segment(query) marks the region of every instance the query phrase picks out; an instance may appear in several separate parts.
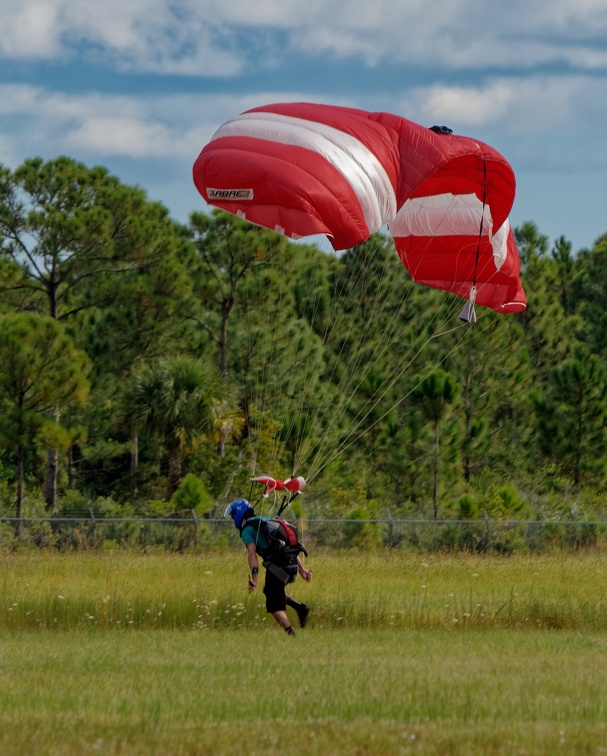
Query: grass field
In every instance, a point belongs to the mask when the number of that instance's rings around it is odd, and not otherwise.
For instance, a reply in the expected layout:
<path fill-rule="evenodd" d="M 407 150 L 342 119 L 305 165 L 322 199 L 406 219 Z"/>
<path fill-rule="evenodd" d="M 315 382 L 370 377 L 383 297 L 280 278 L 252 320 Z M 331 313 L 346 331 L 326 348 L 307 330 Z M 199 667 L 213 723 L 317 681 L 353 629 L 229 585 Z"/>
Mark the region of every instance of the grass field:
<path fill-rule="evenodd" d="M 244 552 L 228 552 L 197 555 L 23 552 L 0 556 L 0 754 L 236 754 L 240 753 L 351 754 L 607 754 L 607 557 L 601 554 L 496 557 L 318 553 L 308 563 L 314 571 L 313 584 L 295 583 L 293 594 L 313 604 L 309 627 L 289 638 L 265 615 L 262 595 L 247 596 Z"/>

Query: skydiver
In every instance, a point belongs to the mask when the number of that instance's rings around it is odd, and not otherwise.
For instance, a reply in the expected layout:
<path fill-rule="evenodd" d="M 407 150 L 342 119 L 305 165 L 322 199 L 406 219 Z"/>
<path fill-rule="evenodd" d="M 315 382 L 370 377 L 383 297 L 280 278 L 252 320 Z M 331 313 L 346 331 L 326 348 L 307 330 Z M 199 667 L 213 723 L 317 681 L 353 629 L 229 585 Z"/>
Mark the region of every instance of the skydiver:
<path fill-rule="evenodd" d="M 246 499 L 238 498 L 226 507 L 225 515 L 232 518 L 241 538 L 247 549 L 247 555 L 250 572 L 248 588 L 249 593 L 253 593 L 258 585 L 259 562 L 258 553 L 263 559 L 263 565 L 266 570 L 264 587 L 263 591 L 266 598 L 266 610 L 288 634 L 294 635 L 295 631 L 286 612 L 287 605 L 297 612 L 300 628 L 306 627 L 310 610 L 309 605 L 298 602 L 286 593 L 286 584 L 293 581 L 298 574 L 309 583 L 312 578 L 312 572 L 304 567 L 298 554 L 294 556 L 290 565 L 280 564 L 268 554 L 269 544 L 263 532 L 249 520 L 256 517 L 255 522 L 270 518 L 258 518 L 252 506 Z M 285 569 L 292 574 L 287 574 Z"/>

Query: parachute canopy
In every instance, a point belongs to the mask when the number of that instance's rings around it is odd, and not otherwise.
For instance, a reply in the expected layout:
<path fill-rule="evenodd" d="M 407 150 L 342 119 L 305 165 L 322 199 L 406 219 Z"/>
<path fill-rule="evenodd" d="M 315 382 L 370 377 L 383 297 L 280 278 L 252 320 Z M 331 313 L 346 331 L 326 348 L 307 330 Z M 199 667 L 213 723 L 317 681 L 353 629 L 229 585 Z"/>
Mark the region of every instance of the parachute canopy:
<path fill-rule="evenodd" d="M 473 138 L 455 135 L 443 127 L 427 128 L 395 115 L 319 104 L 290 103 L 268 105 L 245 112 L 221 126 L 193 164 L 193 180 L 202 197 L 210 204 L 293 239 L 320 234 L 327 235 L 336 251 L 353 247 L 386 225 L 393 239 L 400 258 L 415 282 L 446 290 L 502 313 L 522 311 L 527 304 L 519 276 L 520 259 L 508 220 L 515 193 L 515 176 L 509 164 L 495 149 Z"/>

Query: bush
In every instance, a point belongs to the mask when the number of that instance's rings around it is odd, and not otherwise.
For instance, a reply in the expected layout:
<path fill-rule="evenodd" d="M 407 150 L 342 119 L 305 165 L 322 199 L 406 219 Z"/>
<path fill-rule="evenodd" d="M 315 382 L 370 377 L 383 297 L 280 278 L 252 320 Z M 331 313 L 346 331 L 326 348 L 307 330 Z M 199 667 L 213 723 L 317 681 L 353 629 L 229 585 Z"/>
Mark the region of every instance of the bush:
<path fill-rule="evenodd" d="M 195 512 L 197 516 L 201 516 L 210 510 L 213 506 L 214 502 L 207 490 L 203 481 L 195 475 L 190 473 L 183 479 L 179 488 L 173 495 L 171 499 L 171 504 L 175 513 L 188 512 Z"/>
<path fill-rule="evenodd" d="M 379 523 L 369 522 L 369 513 L 364 507 L 357 507 L 350 511 L 346 516 L 346 522 L 344 522 L 342 529 L 344 540 L 344 545 L 349 546 L 364 547 L 377 546 L 381 544 L 381 526 Z"/>

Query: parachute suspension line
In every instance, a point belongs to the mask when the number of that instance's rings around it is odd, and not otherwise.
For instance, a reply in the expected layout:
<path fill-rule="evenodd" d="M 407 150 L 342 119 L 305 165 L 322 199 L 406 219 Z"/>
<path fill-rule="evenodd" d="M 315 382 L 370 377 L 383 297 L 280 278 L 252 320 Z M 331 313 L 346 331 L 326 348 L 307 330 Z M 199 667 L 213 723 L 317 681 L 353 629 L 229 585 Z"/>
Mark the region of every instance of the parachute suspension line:
<path fill-rule="evenodd" d="M 272 425 L 270 436 L 270 450 L 267 463 L 269 470 L 277 474 L 276 468 L 282 456 L 283 440 L 289 440 L 298 413 L 292 411 L 292 399 L 296 393 L 296 384 L 302 359 L 300 352 L 302 338 L 300 333 L 301 327 L 298 321 L 286 321 L 282 315 L 287 305 L 285 299 L 287 292 L 285 286 L 280 286 L 276 312 L 268 310 L 267 321 L 272 321 L 270 349 L 267 360 L 265 397 L 266 401 L 264 408 Z M 277 267 L 282 281 L 289 281 L 292 275 L 288 264 L 296 250 L 288 246 L 292 243 L 286 240 L 285 253 L 278 258 Z M 289 351 L 292 346 L 296 342 L 295 354 L 291 355 Z M 274 490 L 274 504 L 278 493 Z M 282 405 L 278 405 L 278 397 Z"/>
<path fill-rule="evenodd" d="M 321 303 L 322 292 L 318 285 L 313 281 L 311 286 L 306 288 L 306 294 L 302 304 L 303 313 L 301 317 L 302 327 L 306 328 L 304 342 L 306 350 L 299 354 L 298 365 L 304 367 L 303 386 L 297 387 L 298 371 L 292 371 L 289 392 L 296 400 L 292 408 L 289 426 L 285 430 L 284 434 L 287 440 L 293 437 L 291 460 L 291 475 L 294 479 L 299 469 L 298 459 L 301 447 L 306 443 L 306 436 L 311 432 L 310 419 L 312 411 L 312 396 L 319 372 L 321 372 L 324 358 L 323 349 L 327 339 L 328 326 L 326 326 L 323 337 L 317 334 L 315 326 Z M 329 318 L 329 323 L 333 322 L 332 311 L 334 303 L 331 298 L 331 310 Z M 319 255 L 323 255 L 323 249 L 315 248 Z M 313 261 L 312 269 L 317 270 L 316 261 Z M 304 315 L 311 311 L 309 316 Z"/>
<path fill-rule="evenodd" d="M 242 282 L 244 287 L 244 340 L 243 348 L 238 350 L 241 359 L 239 372 L 245 401 L 249 434 L 249 458 L 247 467 L 254 476 L 260 461 L 260 454 L 266 454 L 273 459 L 277 454 L 272 446 L 267 450 L 264 440 L 268 433 L 269 422 L 267 415 L 269 402 L 268 398 L 272 393 L 272 377 L 270 368 L 272 364 L 277 342 L 277 335 L 281 319 L 273 311 L 273 306 L 280 312 L 283 305 L 282 290 L 279 289 L 277 298 L 273 298 L 276 288 L 266 284 L 264 275 L 255 275 Z M 265 231 L 265 256 L 275 257 L 274 244 L 281 245 L 281 239 L 277 236 L 275 240 L 269 232 Z M 266 265 L 262 261 L 257 267 L 264 269 Z M 272 266 L 267 264 L 268 271 L 272 271 Z"/>
<path fill-rule="evenodd" d="M 338 314 L 343 304 L 337 287 L 330 298 L 331 306 L 322 337 L 318 333 L 321 329 L 315 328 L 317 316 L 320 310 L 322 290 L 317 286 L 312 286 L 312 293 L 306 288 L 306 297 L 303 303 L 305 312 L 311 311 L 311 317 L 301 319 L 309 329 L 305 343 L 306 347 L 297 360 L 299 371 L 292 370 L 288 394 L 297 400 L 293 404 L 289 426 L 285 428 L 283 435 L 288 439 L 293 438 L 292 463 L 291 473 L 294 478 L 299 470 L 307 477 L 307 472 L 301 465 L 301 459 L 312 452 L 308 449 L 313 443 L 314 436 L 332 405 L 327 389 L 332 383 L 338 360 L 335 360 L 330 377 L 324 376 L 320 396 L 317 390 L 319 374 L 322 375 L 326 355 L 324 349 L 330 341 L 334 330 L 338 327 L 340 319 Z M 364 276 L 364 267 L 354 282 L 346 300 L 348 304 L 354 297 L 361 280 Z M 326 255 L 329 260 L 333 260 L 333 277 L 338 281 L 339 263 L 333 252 Z M 295 384 L 302 372 L 303 367 L 303 385 Z M 340 352 L 341 355 L 348 339 L 344 339 Z M 349 337 L 353 324 L 350 318 L 348 333 Z M 331 279 L 331 263 L 329 262 L 329 283 Z M 324 250 L 318 248 L 318 254 L 323 254 Z M 344 289 L 348 282 L 344 278 Z"/>
<path fill-rule="evenodd" d="M 461 305 L 454 297 L 447 311 L 442 317 L 443 325 L 435 321 L 433 328 L 433 332 L 418 349 L 413 355 L 406 355 L 402 356 L 392 375 L 390 381 L 382 387 L 381 393 L 377 393 L 356 415 L 350 423 L 350 427 L 337 448 L 332 450 L 328 458 L 319 462 L 324 455 L 317 454 L 312 465 L 307 471 L 307 478 L 309 482 L 319 475 L 325 467 L 346 451 L 348 447 L 362 437 L 365 431 L 358 432 L 360 427 L 386 396 L 394 387 L 415 361 L 424 351 L 429 342 L 457 330 L 462 330 L 462 336 L 458 342 L 453 348 L 438 364 L 429 369 L 434 369 L 439 365 L 458 347 L 465 335 L 466 329 L 463 323 L 455 326 L 443 327 L 448 323 L 453 323 L 453 317 Z M 367 430 L 378 424 L 404 401 L 411 393 L 413 389 L 394 402 L 381 416 L 377 418 Z M 394 310 L 394 321 L 398 324 L 401 313 L 397 306 Z M 441 316 L 437 311 L 432 319 L 435 320 Z M 390 344 L 386 343 L 384 348 L 390 348 Z M 428 326 L 432 327 L 432 320 Z"/>
<path fill-rule="evenodd" d="M 311 448 L 305 449 L 305 431 L 314 435 L 317 429 L 326 428 L 322 437 L 330 433 L 329 425 L 334 427 L 336 422 L 334 401 L 329 394 L 329 389 L 335 386 L 333 379 L 339 362 L 350 339 L 354 325 L 353 318 L 348 318 L 348 327 L 337 356 L 333 357 L 333 364 L 330 375 L 324 375 L 320 395 L 316 395 L 313 407 L 313 389 L 325 358 L 323 350 L 331 341 L 333 333 L 339 326 L 343 318 L 343 310 L 352 303 L 364 280 L 367 267 L 366 258 L 355 279 L 351 280 L 341 275 L 339 259 L 334 257 L 333 276 L 335 283 L 328 322 L 324 329 L 321 345 L 307 362 L 309 367 L 307 372 L 305 389 L 300 393 L 299 410 L 307 427 L 302 423 L 294 455 L 294 470 L 301 469 L 307 475 L 307 471 L 302 468 L 302 459 L 309 457 L 312 452 Z M 339 379 L 338 388 L 351 383 L 357 372 L 359 356 L 354 365 Z M 314 320 L 318 311 L 320 300 L 318 294 L 313 307 L 311 327 L 314 332 Z M 344 304 L 342 297 L 348 283 L 350 287 Z M 363 335 L 363 340 L 372 321 L 368 320 Z M 325 417 L 331 411 L 331 423 L 325 423 Z"/>
<path fill-rule="evenodd" d="M 383 385 L 383 391 L 376 393 L 355 415 L 348 423 L 346 434 L 341 440 L 337 449 L 332 448 L 329 462 L 340 456 L 347 447 L 363 434 L 358 429 L 406 372 L 426 346 L 432 339 L 456 329 L 445 330 L 437 322 L 434 327 L 434 334 L 430 336 L 417 352 L 402 356 L 388 383 Z M 392 317 L 390 327 L 383 330 L 382 348 L 375 348 L 372 357 L 375 361 L 371 361 L 363 376 L 354 382 L 355 371 L 349 367 L 345 374 L 350 377 L 348 384 L 351 390 L 349 399 L 351 399 L 365 378 L 386 351 L 390 351 L 393 345 L 391 341 L 397 326 L 402 324 L 401 306 L 392 308 Z M 313 464 L 306 466 L 306 475 L 308 480 L 317 475 L 329 463 L 321 461 L 326 454 L 331 440 L 327 432 L 319 444 L 314 457 Z M 333 406 L 326 405 L 326 412 L 331 410 L 331 420 L 335 426 L 349 409 L 348 403 L 337 412 Z M 371 427 L 377 424 L 402 403 L 401 399 L 394 402 L 391 406 L 379 419 L 375 420 Z M 452 317 L 459 308 L 458 302 L 454 299 L 452 313 L 442 314 L 446 321 L 451 322 Z M 373 314 L 379 308 L 378 301 L 383 305 L 381 285 L 377 293 Z M 400 305 L 405 302 L 412 287 L 411 283 L 401 298 Z M 374 318 L 369 316 L 366 324 L 370 324 Z M 435 318 L 441 313 L 435 311 Z M 384 275 L 389 270 L 385 266 Z M 404 280 L 397 276 L 396 281 Z M 358 361 L 352 364 L 358 365 Z"/>
<path fill-rule="evenodd" d="M 354 278 L 349 278 L 343 264 L 335 257 L 335 284 L 331 299 L 331 311 L 322 339 L 325 346 L 331 342 L 334 333 L 347 318 L 347 328 L 338 352 L 334 356 L 330 375 L 323 379 L 320 401 L 313 402 L 314 383 L 324 359 L 322 348 L 315 349 L 314 333 L 321 302 L 317 285 L 307 289 L 305 305 L 312 302 L 310 332 L 305 340 L 305 352 L 297 355 L 291 370 L 280 367 L 279 330 L 284 321 L 279 315 L 284 306 L 284 292 L 280 286 L 277 299 L 273 299 L 264 278 L 253 277 L 257 291 L 250 285 L 245 288 L 250 303 L 254 298 L 260 318 L 248 318 L 249 353 L 253 361 L 262 364 L 261 376 L 263 380 L 250 382 L 257 394 L 257 410 L 265 416 L 257 421 L 262 425 L 254 429 L 257 438 L 252 440 L 252 469 L 254 474 L 259 462 L 259 438 L 266 424 L 265 413 L 273 410 L 276 404 L 277 377 L 287 378 L 288 386 L 286 393 L 295 400 L 289 418 L 273 414 L 273 420 L 289 422 L 283 430 L 283 438 L 293 437 L 292 476 L 299 470 L 308 482 L 319 475 L 328 464 L 340 456 L 366 432 L 378 424 L 410 395 L 411 391 L 402 396 L 364 431 L 358 430 L 421 354 L 429 342 L 456 329 L 444 329 L 444 323 L 435 322 L 432 335 L 413 353 L 401 356 L 390 381 L 371 397 L 346 425 L 345 433 L 335 447 L 334 428 L 340 425 L 350 408 L 351 401 L 374 367 L 393 346 L 392 341 L 402 320 L 402 305 L 407 301 L 412 285 L 407 285 L 397 306 L 393 307 L 379 346 L 375 345 L 368 361 L 362 366 L 364 355 L 360 349 L 354 353 L 338 381 L 336 388 L 344 393 L 345 401 L 335 405 L 332 392 L 335 387 L 333 379 L 356 326 L 354 318 L 345 313 L 368 288 L 367 275 L 371 269 L 368 248 L 365 244 L 363 261 Z M 357 341 L 365 343 L 378 313 L 385 304 L 383 286 L 391 271 L 384 259 L 376 291 L 369 301 L 362 336 L 357 334 Z M 265 456 L 262 465 L 274 465 L 280 454 L 280 438 L 274 432 L 271 452 Z M 306 366 L 303 389 L 295 390 L 300 365 Z M 313 436 L 318 429 L 321 434 L 315 446 L 306 443 L 306 433 Z M 444 311 L 435 311 L 434 319 L 447 317 Z M 256 332 L 253 323 L 263 321 L 265 326 Z M 288 280 L 288 270 L 285 264 L 281 273 Z M 286 258 L 279 256 L 277 269 Z M 298 417 L 301 425 L 295 427 Z"/>
<path fill-rule="evenodd" d="M 338 457 L 351 443 L 363 434 L 357 432 L 360 427 L 394 387 L 423 351 L 426 346 L 432 339 L 448 331 L 441 331 L 441 325 L 435 324 L 434 332 L 416 352 L 402 355 L 393 370 L 391 379 L 375 392 L 350 421 L 337 449 L 333 448 L 330 454 L 330 462 Z M 331 410 L 331 421 L 334 426 L 340 422 L 350 407 L 350 401 L 360 388 L 366 377 L 386 352 L 391 352 L 393 346 L 391 342 L 397 328 L 402 322 L 402 305 L 407 299 L 412 286 L 410 282 L 397 305 L 391 310 L 391 318 L 383 332 L 382 346 L 375 349 L 364 372 L 356 382 L 350 380 L 347 385 L 350 390 L 347 403 L 338 410 L 334 407 L 326 408 Z M 328 446 L 331 440 L 328 431 L 323 438 L 312 463 L 306 469 L 307 479 L 314 477 L 329 463 L 320 461 L 328 451 Z M 379 285 L 372 312 L 374 316 L 367 318 L 367 323 L 373 322 L 376 313 L 384 304 L 382 297 L 382 287 Z M 391 407 L 371 425 L 372 428 L 401 403 L 402 399 L 393 403 Z M 454 302 L 452 312 L 446 316 L 450 323 L 459 303 Z M 348 366 L 348 374 L 353 376 L 355 371 Z M 388 270 L 386 265 L 384 272 Z"/>
<path fill-rule="evenodd" d="M 356 279 L 349 281 L 347 275 L 343 276 L 343 286 L 341 291 L 337 290 L 333 305 L 336 310 L 342 310 L 338 316 L 332 315 L 331 321 L 333 324 L 330 330 L 325 332 L 325 344 L 329 344 L 334 330 L 341 324 L 343 312 L 348 310 L 350 305 L 356 307 L 355 294 L 366 287 L 366 273 L 368 269 L 367 246 L 360 245 L 364 252 L 363 263 L 360 268 Z M 327 387 L 334 385 L 333 379 L 339 362 L 343 356 L 355 327 L 355 318 L 349 317 L 347 324 L 347 329 L 342 341 L 338 354 L 334 359 L 334 363 L 330 375 L 324 385 L 322 400 L 316 414 L 316 419 L 320 425 L 324 424 L 327 413 L 331 410 L 331 426 L 335 424 L 345 410 L 344 405 L 336 414 L 336 409 L 333 403 L 324 403 L 327 396 Z M 343 391 L 346 395 L 357 375 L 361 357 L 360 352 L 347 364 L 348 370 L 344 371 L 337 384 L 338 390 Z M 364 342 L 371 327 L 372 318 L 367 318 L 362 334 L 358 338 L 360 342 Z M 347 284 L 351 285 L 345 301 L 340 307 L 341 296 Z M 358 378 L 358 382 L 354 389 L 350 389 L 350 396 L 354 393 L 364 378 L 364 375 Z M 376 299 L 372 310 L 375 311 Z M 338 272 L 341 276 L 343 270 Z M 356 254 L 355 250 L 350 254 Z"/>
<path fill-rule="evenodd" d="M 414 355 L 402 363 L 399 370 L 395 372 L 389 383 L 385 385 L 382 392 L 377 394 L 371 404 L 365 405 L 354 418 L 347 433 L 342 440 L 339 447 L 333 452 L 325 464 L 311 468 L 307 479 L 312 480 L 331 462 L 338 458 L 354 443 L 361 438 L 365 431 L 358 432 L 362 424 L 409 369 L 435 335 L 435 334 L 427 338 Z M 395 402 L 377 418 L 373 422 L 366 430 L 369 430 L 377 425 L 406 399 L 414 389 L 414 387 Z"/>
<path fill-rule="evenodd" d="M 288 385 L 291 380 L 289 373 L 295 369 L 295 365 L 286 366 L 280 356 L 285 348 L 285 338 L 288 342 L 288 334 L 282 333 L 282 328 L 286 325 L 282 314 L 285 308 L 285 290 L 283 286 L 278 286 L 278 299 L 276 303 L 276 311 L 272 313 L 270 296 L 272 287 L 270 285 L 267 299 L 268 307 L 266 318 L 267 325 L 271 325 L 270 331 L 271 336 L 267 358 L 264 362 L 266 379 L 264 383 L 264 413 L 268 413 L 270 423 L 278 423 L 284 421 L 284 407 L 280 407 L 281 413 L 278 418 L 275 413 L 276 405 L 275 397 L 278 395 L 288 399 L 291 393 L 288 389 L 284 391 L 282 386 L 285 379 Z M 273 426 L 270 435 L 270 447 L 267 464 L 274 471 L 280 455 L 280 429 Z M 285 253 L 278 258 L 277 265 L 283 280 L 288 280 L 287 271 L 287 260 L 290 254 L 287 241 L 285 245 Z M 274 502 L 276 499 L 276 492 L 274 492 Z"/>
<path fill-rule="evenodd" d="M 470 332 L 463 323 L 442 332 L 436 332 L 428 338 L 418 351 L 394 378 L 389 387 L 391 387 L 406 373 L 410 366 L 421 353 L 430 341 L 448 333 L 459 330 L 462 332 L 460 338 L 446 354 L 435 364 L 428 368 L 424 376 L 379 417 L 372 423 L 371 428 L 378 424 L 395 409 L 408 399 L 429 373 L 444 363 L 461 344 Z M 364 418 L 360 422 L 344 440 L 338 449 L 321 465 L 311 469 L 307 479 L 309 483 L 321 474 L 324 468 L 344 453 L 361 438 L 364 432 L 356 433 Z M 368 415 L 384 396 L 386 391 L 369 410 Z M 481 333 L 494 326 L 491 320 Z M 488 313 L 483 313 L 483 318 Z"/>
<path fill-rule="evenodd" d="M 344 390 L 344 401 L 336 407 L 327 402 L 324 407 L 322 419 L 325 424 L 325 432 L 319 443 L 313 460 L 311 460 L 312 472 L 317 465 L 325 466 L 319 460 L 323 459 L 328 452 L 335 449 L 333 435 L 331 428 L 338 427 L 344 423 L 344 419 L 351 410 L 352 401 L 369 375 L 385 353 L 389 351 L 391 346 L 391 337 L 394 332 L 394 325 L 398 323 L 398 316 L 400 308 L 396 307 L 393 316 L 393 326 L 386 328 L 384 346 L 380 349 L 374 349 L 367 364 L 359 371 L 358 366 L 361 359 L 359 355 L 354 362 L 346 365 L 344 370 L 345 382 L 343 376 L 337 387 Z M 345 432 L 348 438 L 368 414 L 363 412 L 369 404 L 368 400 L 366 405 L 355 413 L 353 417 L 345 422 Z M 325 416 L 330 413 L 330 421 L 325 421 Z M 338 444 L 343 445 L 343 437 Z M 408 297 L 405 293 L 403 301 Z M 332 458 L 336 456 L 332 453 Z M 372 409 L 379 399 L 373 405 Z"/>
<path fill-rule="evenodd" d="M 477 319 L 475 309 L 475 305 L 477 286 L 477 275 L 482 237 L 485 218 L 485 212 L 487 197 L 487 167 L 486 158 L 483 156 L 483 195 L 481 216 L 474 267 L 474 276 L 469 298 L 459 315 L 460 319 L 467 323 L 474 324 Z"/>
<path fill-rule="evenodd" d="M 347 365 L 337 384 L 337 389 L 343 393 L 345 401 L 336 406 L 333 398 L 328 393 L 329 388 L 335 385 L 332 379 L 355 326 L 355 319 L 346 315 L 347 319 L 347 331 L 337 355 L 334 356 L 334 364 L 331 374 L 325 381 L 322 402 L 318 408 L 315 420 L 320 428 L 324 427 L 324 431 L 318 442 L 317 447 L 303 456 L 302 466 L 306 469 L 306 476 L 309 477 L 308 465 L 311 456 L 316 460 L 325 455 L 328 446 L 334 442 L 334 429 L 339 426 L 348 410 L 352 399 L 384 353 L 390 349 L 395 330 L 398 324 L 401 305 L 408 298 L 409 286 L 405 291 L 398 306 L 392 309 L 389 323 L 384 331 L 383 347 L 379 349 L 375 348 L 367 365 L 363 369 L 361 362 L 364 356 L 361 350 L 356 353 Z M 357 334 L 357 341 L 364 344 L 372 327 L 376 314 L 384 304 L 383 294 L 385 282 L 389 274 L 389 265 L 384 262 L 378 285 L 365 320 L 362 335 Z M 342 291 L 348 283 L 350 287 L 346 301 L 346 306 L 353 301 L 357 291 L 367 287 L 367 273 L 369 269 L 368 252 L 368 245 L 363 245 L 365 257 L 356 278 L 350 282 L 345 274 Z M 348 309 L 344 305 L 340 305 L 339 289 L 335 297 L 336 308 Z M 332 319 L 334 329 L 338 327 L 341 318 L 337 317 Z M 330 421 L 326 418 L 330 413 Z"/>
<path fill-rule="evenodd" d="M 306 442 L 306 436 L 314 431 L 313 422 L 311 427 L 312 408 L 314 391 L 324 360 L 323 347 L 327 339 L 328 325 L 322 339 L 317 333 L 315 326 L 321 303 L 322 291 L 315 283 L 310 287 L 306 287 L 306 296 L 301 304 L 302 312 L 297 325 L 301 333 L 297 347 L 297 356 L 290 370 L 289 381 L 286 392 L 290 399 L 289 424 L 283 427 L 283 437 L 291 447 L 291 477 L 295 477 L 300 468 L 298 462 L 301 448 Z M 319 268 L 314 259 L 311 268 L 306 269 L 308 273 Z M 330 312 L 329 324 L 335 320 Z M 315 248 L 315 252 L 320 255 L 324 252 Z M 331 310 L 336 305 L 331 299 Z"/>
<path fill-rule="evenodd" d="M 238 352 L 242 360 L 239 371 L 242 381 L 243 393 L 245 397 L 245 405 L 249 447 L 248 467 L 254 472 L 256 468 L 259 449 L 259 437 L 262 432 L 260 425 L 263 414 L 263 396 L 258 396 L 255 392 L 258 384 L 257 377 L 253 371 L 253 365 L 256 361 L 256 356 L 260 346 L 260 331 L 256 331 L 253 327 L 244 328 L 246 350 L 240 348 Z M 260 311 L 260 296 L 255 297 L 252 288 L 245 282 L 245 318 L 248 324 L 251 320 L 250 315 L 254 306 Z M 258 279 L 255 275 L 254 279 L 257 285 Z M 258 290 L 262 289 L 259 283 Z"/>
<path fill-rule="evenodd" d="M 300 361 L 305 367 L 304 384 L 302 389 L 297 392 L 297 402 L 291 417 L 291 423 L 286 433 L 287 439 L 292 433 L 295 437 L 292 458 L 292 475 L 295 476 L 296 472 L 300 469 L 299 460 L 302 448 L 306 442 L 306 435 L 314 432 L 314 418 L 311 422 L 313 395 L 313 389 L 323 365 L 324 358 L 323 349 L 330 337 L 331 327 L 328 325 L 335 322 L 333 310 L 336 306 L 335 297 L 331 297 L 331 311 L 322 338 L 316 336 L 315 322 L 320 308 L 320 292 L 318 286 L 311 286 L 312 290 L 315 294 L 312 301 L 308 289 L 304 303 L 304 310 L 308 312 L 308 303 L 312 303 L 311 316 L 307 321 L 310 329 L 307 341 L 307 349 Z M 299 418 L 299 427 L 297 427 L 296 418 Z M 320 248 L 318 254 L 324 253 Z"/>
<path fill-rule="evenodd" d="M 310 386 L 315 382 L 315 372 L 311 369 L 306 376 L 306 384 L 304 390 L 298 393 L 298 409 L 292 414 L 291 426 L 286 435 L 290 434 L 296 416 L 303 417 L 305 423 L 309 422 L 307 430 L 313 434 L 317 428 L 322 432 L 315 447 L 304 448 L 306 429 L 302 423 L 298 432 L 293 455 L 293 477 L 299 468 L 308 481 L 315 477 L 332 461 L 363 435 L 357 431 L 424 350 L 425 346 L 432 340 L 463 327 L 444 328 L 445 322 L 452 322 L 452 316 L 459 307 L 458 301 L 454 300 L 452 313 L 443 314 L 443 325 L 435 323 L 434 332 L 412 356 L 401 357 L 400 363 L 389 382 L 364 405 L 349 422 L 346 434 L 335 449 L 332 429 L 339 425 L 348 411 L 352 399 L 370 372 L 385 353 L 391 349 L 391 341 L 400 322 L 402 304 L 408 299 L 411 283 L 402 296 L 399 305 L 393 308 L 389 325 L 385 330 L 381 348 L 375 348 L 364 370 L 359 370 L 362 357 L 360 352 L 355 355 L 338 381 L 338 389 L 343 390 L 347 400 L 336 407 L 330 394 L 337 365 L 342 356 L 348 339 L 344 338 L 330 375 L 325 378 L 320 404 L 313 410 Z M 366 257 L 355 279 L 349 282 L 346 276 L 341 291 L 350 283 L 350 289 L 347 293 L 346 304 L 351 304 L 358 290 L 367 285 L 364 279 L 369 267 Z M 344 306 L 339 297 L 340 288 L 336 285 L 335 292 L 331 299 L 331 327 L 325 328 L 323 341 L 325 345 L 330 342 L 333 331 L 339 327 L 340 318 L 332 312 Z M 366 319 L 363 335 L 360 341 L 364 341 L 379 309 L 383 305 L 381 285 L 379 285 Z M 409 391 L 372 423 L 373 428 L 409 396 Z M 318 350 L 314 370 L 320 368 L 324 355 Z M 319 307 L 319 299 L 315 298 L 313 308 L 312 327 Z M 380 280 L 382 284 L 389 273 L 388 266 L 384 265 Z M 355 325 L 353 318 L 348 318 L 348 337 Z M 304 362 L 311 363 L 309 351 Z M 329 460 L 324 460 L 329 452 Z M 434 317 L 439 317 L 439 311 Z"/>
<path fill-rule="evenodd" d="M 315 479 L 325 467 L 340 456 L 354 443 L 362 436 L 363 432 L 358 432 L 360 426 L 385 396 L 388 392 L 404 374 L 430 341 L 433 337 L 429 337 L 410 360 L 401 369 L 392 379 L 389 384 L 379 396 L 377 396 L 371 407 L 364 407 L 361 411 L 366 413 L 360 417 L 360 412 L 353 420 L 347 433 L 341 441 L 339 446 L 329 457 L 325 462 L 315 466 L 311 466 L 308 472 L 308 481 Z M 389 413 L 403 401 L 409 395 L 406 394 L 392 406 L 380 417 L 375 420 L 371 427 L 373 427 L 386 417 Z"/>
<path fill-rule="evenodd" d="M 292 432 L 296 417 L 303 417 L 303 422 L 312 421 L 307 431 L 313 433 L 318 427 L 322 432 L 316 448 L 304 448 L 306 429 L 302 423 L 296 434 L 292 474 L 299 468 L 308 481 L 317 477 L 327 465 L 340 456 L 368 430 L 357 432 L 360 427 L 419 356 L 430 341 L 455 329 L 444 330 L 439 323 L 435 323 L 434 332 L 415 353 L 399 360 L 400 364 L 390 380 L 380 393 L 376 393 L 349 422 L 346 434 L 335 448 L 332 429 L 341 423 L 350 406 L 352 399 L 374 366 L 392 346 L 391 342 L 401 321 L 402 305 L 407 301 L 412 284 L 406 287 L 397 306 L 392 308 L 390 320 L 384 331 L 380 347 L 375 347 L 367 364 L 361 369 L 362 352 L 355 353 L 338 381 L 338 389 L 345 391 L 346 401 L 336 407 L 331 394 L 336 369 L 356 324 L 354 318 L 339 312 L 355 302 L 356 293 L 367 287 L 366 275 L 370 267 L 366 256 L 355 277 L 349 281 L 346 270 L 340 271 L 338 261 L 335 266 L 337 272 L 334 292 L 331 298 L 331 313 L 324 331 L 323 341 L 325 345 L 331 341 L 333 334 L 345 317 L 348 327 L 329 376 L 324 381 L 321 399 L 315 410 L 312 405 L 312 391 L 316 374 L 324 361 L 321 348 L 314 353 L 314 324 L 321 304 L 318 293 L 311 299 L 312 294 L 307 294 L 307 301 L 313 301 L 311 327 L 305 354 L 295 361 L 304 365 L 314 363 L 314 368 L 306 371 L 304 388 L 296 393 L 292 389 L 298 371 L 294 369 L 288 377 L 289 386 L 287 393 L 297 399 L 286 434 L 287 439 Z M 276 403 L 276 386 L 272 386 L 272 377 L 280 367 L 280 356 L 277 349 L 279 321 L 264 283 L 260 280 L 257 293 L 258 311 L 263 314 L 266 328 L 255 334 L 253 328 L 247 328 L 250 355 L 267 368 L 260 373 L 264 379 L 259 384 L 258 412 L 272 412 Z M 357 337 L 362 343 L 366 340 L 377 313 L 384 303 L 382 285 L 389 274 L 389 266 L 384 264 L 377 289 L 368 309 L 362 337 Z M 259 457 L 259 435 L 263 431 L 263 427 L 253 429 L 258 437 L 252 444 L 254 471 Z M 373 428 L 410 395 L 410 390 L 372 423 Z M 270 464 L 274 464 L 280 453 L 280 440 L 275 435 Z M 279 314 L 284 304 L 281 289 L 277 302 Z M 250 300 L 254 294 L 252 287 L 246 287 Z M 282 421 L 286 418 L 274 415 L 274 419 Z M 345 304 L 339 293 L 346 294 Z M 258 319 L 248 317 L 249 324 Z M 311 463 L 309 470 L 305 467 L 307 460 Z M 312 287 L 312 293 L 318 292 L 318 287 Z M 265 425 L 265 419 L 260 419 L 261 426 Z M 440 317 L 438 310 L 433 317 Z M 274 503 L 278 495 L 274 491 Z"/>

